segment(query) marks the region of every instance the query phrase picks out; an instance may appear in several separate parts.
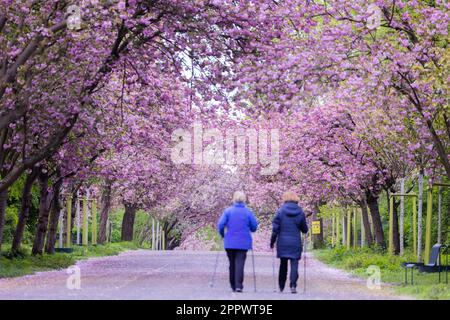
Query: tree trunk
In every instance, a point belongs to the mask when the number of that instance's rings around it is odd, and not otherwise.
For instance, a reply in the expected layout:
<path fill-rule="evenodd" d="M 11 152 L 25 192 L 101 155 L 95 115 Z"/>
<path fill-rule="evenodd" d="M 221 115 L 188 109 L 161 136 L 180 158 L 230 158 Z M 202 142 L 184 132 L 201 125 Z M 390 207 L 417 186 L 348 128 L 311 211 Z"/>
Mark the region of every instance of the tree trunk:
<path fill-rule="evenodd" d="M 122 224 L 121 239 L 123 241 L 131 241 L 133 240 L 134 228 L 134 223 L 136 210 L 136 206 L 132 205 L 128 203 L 125 203 L 125 212 L 123 218 Z"/>
<path fill-rule="evenodd" d="M 181 245 L 180 240 L 181 239 L 174 237 L 173 237 L 167 240 L 167 246 L 166 250 L 172 250 Z"/>
<path fill-rule="evenodd" d="M 373 243 L 372 238 L 373 240 L 372 232 L 369 219 L 367 207 L 367 203 L 365 201 L 361 201 L 359 204 L 361 209 L 365 238 L 367 245 L 367 246 L 371 247 Z"/>
<path fill-rule="evenodd" d="M 165 223 L 163 228 L 164 236 L 166 240 L 166 250 L 172 250 L 180 244 L 179 239 L 178 237 L 171 236 L 171 232 L 178 222 L 178 218 L 177 220 L 176 218 L 170 222 Z"/>
<path fill-rule="evenodd" d="M 433 124 L 433 120 L 427 119 L 425 121 L 430 132 L 435 149 L 444 168 L 448 179 L 450 179 L 450 162 L 444 141 L 441 139 Z M 420 112 L 421 115 L 423 115 L 423 111 L 418 108 Z"/>
<path fill-rule="evenodd" d="M 39 216 L 36 231 L 32 252 L 33 255 L 42 254 L 44 245 L 44 241 L 47 230 L 49 213 L 50 210 L 48 184 L 49 178 L 47 173 L 42 173 L 39 175 L 40 193 Z"/>
<path fill-rule="evenodd" d="M 78 114 L 75 114 L 69 121 L 67 125 L 56 131 L 54 135 L 48 139 L 48 144 L 39 150 L 33 155 L 22 161 L 17 161 L 15 166 L 5 176 L 0 179 L 0 191 L 7 189 L 27 170 L 46 159 L 50 158 L 52 156 L 58 151 L 64 140 L 75 124 L 78 118 Z"/>
<path fill-rule="evenodd" d="M 35 167 L 30 174 L 27 175 L 24 186 L 22 191 L 21 204 L 20 210 L 18 214 L 18 221 L 12 244 L 12 249 L 11 249 L 13 256 L 19 252 L 24 232 L 29 215 L 31 207 L 32 195 L 32 188 L 40 170 L 39 168 Z"/>
<path fill-rule="evenodd" d="M 399 202 L 398 202 L 394 200 L 393 217 L 393 243 L 394 253 L 395 255 L 399 255 L 400 251 L 400 246 L 399 227 L 399 216 L 398 214 Z M 388 201 L 389 199 L 389 193 L 387 193 L 388 195 Z M 389 204 L 389 200 L 387 203 Z"/>
<path fill-rule="evenodd" d="M 106 241 L 107 229 L 107 224 L 109 213 L 111 206 L 112 186 L 112 182 L 108 180 L 102 190 L 101 204 L 100 219 L 98 237 L 98 244 L 102 244 Z"/>
<path fill-rule="evenodd" d="M 367 194 L 367 204 L 369 208 L 372 219 L 372 221 L 374 228 L 375 238 L 376 244 L 382 248 L 386 248 L 384 235 L 381 218 L 379 211 L 378 204 L 378 196 L 373 195 L 370 191 Z"/>
<path fill-rule="evenodd" d="M 1 248 L 3 240 L 3 236 L 4 228 L 6 217 L 6 212 L 8 196 L 8 189 L 4 189 L 6 190 L 0 191 L 0 251 L 1 249 Z"/>
<path fill-rule="evenodd" d="M 46 253 L 53 254 L 55 251 L 55 245 L 57 236 L 58 226 L 61 211 L 61 207 L 60 198 L 61 188 L 63 181 L 62 179 L 58 179 L 56 183 L 53 186 L 53 196 L 52 200 L 51 209 L 50 221 L 47 239 L 46 245 L 45 249 Z"/>

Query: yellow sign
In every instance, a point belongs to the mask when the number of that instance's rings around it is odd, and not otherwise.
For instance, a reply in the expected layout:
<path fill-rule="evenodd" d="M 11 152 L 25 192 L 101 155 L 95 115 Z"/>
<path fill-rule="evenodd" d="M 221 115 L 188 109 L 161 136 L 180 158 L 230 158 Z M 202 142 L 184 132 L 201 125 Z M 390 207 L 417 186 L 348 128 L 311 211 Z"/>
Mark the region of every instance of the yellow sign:
<path fill-rule="evenodd" d="M 312 221 L 312 234 L 317 235 L 317 234 L 321 234 L 321 230 L 320 221 Z"/>

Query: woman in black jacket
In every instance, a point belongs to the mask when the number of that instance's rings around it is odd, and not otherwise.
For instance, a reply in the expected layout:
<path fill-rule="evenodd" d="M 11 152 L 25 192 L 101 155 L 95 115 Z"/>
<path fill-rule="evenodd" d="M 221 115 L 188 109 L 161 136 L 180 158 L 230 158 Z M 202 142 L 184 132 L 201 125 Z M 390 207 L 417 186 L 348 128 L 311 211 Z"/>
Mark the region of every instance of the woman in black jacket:
<path fill-rule="evenodd" d="M 289 260 L 291 265 L 290 280 L 291 293 L 297 293 L 296 289 L 298 276 L 298 266 L 302 251 L 302 242 L 300 232 L 307 234 L 308 228 L 304 212 L 298 204 L 299 199 L 295 193 L 288 191 L 283 194 L 282 199 L 284 203 L 279 209 L 272 223 L 273 227 L 270 246 L 272 250 L 276 241 L 277 247 L 277 258 L 280 258 L 279 282 L 279 286 L 281 293 L 284 289 L 287 276 L 288 262 Z"/>

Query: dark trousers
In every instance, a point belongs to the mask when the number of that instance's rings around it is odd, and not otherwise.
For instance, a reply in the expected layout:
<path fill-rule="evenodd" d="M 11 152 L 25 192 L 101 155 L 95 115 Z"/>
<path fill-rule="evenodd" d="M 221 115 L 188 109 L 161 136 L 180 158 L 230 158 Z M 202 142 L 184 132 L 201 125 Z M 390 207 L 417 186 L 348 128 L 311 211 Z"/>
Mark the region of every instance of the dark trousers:
<path fill-rule="evenodd" d="M 279 275 L 279 286 L 282 291 L 284 289 L 287 277 L 288 265 L 288 260 L 290 260 L 290 287 L 293 288 L 297 288 L 298 273 L 299 259 L 298 259 L 281 258 L 280 264 Z"/>
<path fill-rule="evenodd" d="M 244 268 L 247 252 L 247 250 L 231 249 L 226 249 L 227 254 L 229 261 L 229 279 L 232 290 L 234 291 L 237 289 L 243 289 L 244 273 Z"/>

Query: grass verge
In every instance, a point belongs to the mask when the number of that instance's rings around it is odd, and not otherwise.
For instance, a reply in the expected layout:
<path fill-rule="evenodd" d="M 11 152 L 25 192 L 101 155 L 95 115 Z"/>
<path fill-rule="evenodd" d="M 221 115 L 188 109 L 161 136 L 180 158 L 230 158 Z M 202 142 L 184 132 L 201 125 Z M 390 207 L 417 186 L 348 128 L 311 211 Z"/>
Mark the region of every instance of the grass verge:
<path fill-rule="evenodd" d="M 105 245 L 91 246 L 84 247 L 75 245 L 73 253 L 56 253 L 52 255 L 46 254 L 35 256 L 31 255 L 31 248 L 24 246 L 22 253 L 19 257 L 11 258 L 8 255 L 8 247 L 0 256 L 0 278 L 15 277 L 31 274 L 40 271 L 45 271 L 59 269 L 64 269 L 76 263 L 76 261 L 86 259 L 92 257 L 96 257 L 116 255 L 124 251 L 138 248 L 133 242 L 120 242 L 116 243 L 109 243 Z"/>
<path fill-rule="evenodd" d="M 400 294 L 413 296 L 420 299 L 445 300 L 450 300 L 450 284 L 445 284 L 445 274 L 441 272 L 441 284 L 438 283 L 438 273 L 433 273 L 425 274 L 414 270 L 414 285 L 404 285 L 405 270 L 401 267 L 401 262 L 412 261 L 416 260 L 411 253 L 407 253 L 404 257 L 395 256 L 391 256 L 379 250 L 364 248 L 360 248 L 349 250 L 342 248 L 336 248 L 330 249 L 315 250 L 313 255 L 321 261 L 336 268 L 343 269 L 363 278 L 369 277 L 369 273 L 367 273 L 367 268 L 374 265 L 380 268 L 382 282 L 393 284 L 393 288 L 396 293 Z"/>

